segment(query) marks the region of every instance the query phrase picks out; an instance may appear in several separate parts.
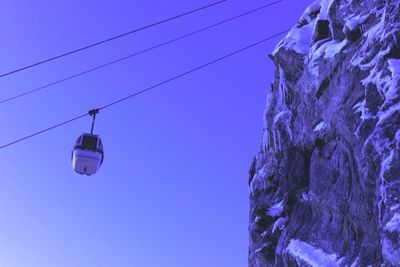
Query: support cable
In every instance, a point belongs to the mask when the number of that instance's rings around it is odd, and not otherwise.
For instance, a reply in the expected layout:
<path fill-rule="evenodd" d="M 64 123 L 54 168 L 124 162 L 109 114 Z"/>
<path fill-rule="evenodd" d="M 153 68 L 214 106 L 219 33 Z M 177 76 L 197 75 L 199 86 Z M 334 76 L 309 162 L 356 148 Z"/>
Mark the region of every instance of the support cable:
<path fill-rule="evenodd" d="M 248 11 L 244 13 L 235 16 L 221 21 L 205 27 L 195 31 L 191 32 L 153 46 L 139 51 L 134 53 L 120 58 L 97 66 L 86 70 L 61 79 L 41 86 L 24 92 L 4 99 L 0 100 L 0 105 L 14 100 L 43 90 L 56 85 L 76 78 L 90 73 L 104 68 L 126 60 L 162 47 L 176 42 L 178 41 L 219 26 L 243 17 L 284 1 L 285 0 L 279 0 Z"/>
<path fill-rule="evenodd" d="M 151 28 L 170 21 L 192 14 L 197 12 L 217 5 L 227 1 L 228 0 L 222 0 L 182 13 L 162 20 L 140 27 L 118 35 L 96 42 L 64 53 L 56 56 L 51 57 L 41 61 L 28 65 L 19 68 L 2 74 L 0 74 L 0 78 L 2 78 L 22 71 L 44 64 L 64 57 L 86 50 L 121 38 L 135 33 L 141 31 Z"/>
<path fill-rule="evenodd" d="M 262 44 L 272 39 L 289 32 L 289 29 L 281 32 L 277 33 L 259 41 L 242 48 L 234 51 L 226 55 L 213 60 L 207 63 L 175 76 L 151 86 L 147 88 L 122 98 L 114 101 L 99 108 L 93 110 L 98 110 L 98 111 L 106 109 L 137 96 L 145 93 L 178 79 L 197 71 L 224 60 L 233 56 L 240 53 Z M 75 117 L 66 121 L 62 122 L 45 129 L 21 138 L 0 146 L 0 149 L 7 147 L 26 140 L 54 129 L 65 125 L 73 122 L 87 116 L 91 116 L 91 111 Z"/>

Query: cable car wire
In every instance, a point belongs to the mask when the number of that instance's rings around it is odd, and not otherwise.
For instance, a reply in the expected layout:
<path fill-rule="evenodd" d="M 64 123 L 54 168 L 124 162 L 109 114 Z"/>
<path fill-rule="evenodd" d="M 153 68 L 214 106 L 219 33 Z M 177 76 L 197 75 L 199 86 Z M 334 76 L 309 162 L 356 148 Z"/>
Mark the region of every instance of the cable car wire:
<path fill-rule="evenodd" d="M 275 34 L 240 49 L 234 51 L 226 55 L 213 60 L 205 64 L 199 66 L 175 76 L 151 86 L 147 88 L 122 98 L 114 101 L 97 109 L 99 110 L 103 110 L 120 103 L 128 100 L 132 98 L 150 91 L 155 89 L 163 85 L 188 75 L 192 73 L 205 68 L 240 53 L 262 44 L 285 33 L 289 32 L 289 30 L 286 30 Z M 54 129 L 65 125 L 90 115 L 90 110 L 89 113 L 85 113 L 75 117 L 63 122 L 57 124 L 45 129 L 21 138 L 0 146 L 0 149 L 2 149 L 23 141 L 44 133 Z"/>
<path fill-rule="evenodd" d="M 80 119 L 89 115 L 90 114 L 86 113 L 75 117 L 68 120 L 52 126 L 43 130 L 37 132 L 26 136 L 22 138 L 18 139 L 7 144 L 1 146 L 0 149 L 4 148 L 31 138 L 33 137 L 44 133 L 62 126 L 68 124 L 72 122 Z"/>
<path fill-rule="evenodd" d="M 290 30 L 286 30 L 279 33 L 273 35 L 269 37 L 257 42 L 238 50 L 232 52 L 222 57 L 216 59 L 205 64 L 199 66 L 195 68 L 163 81 L 156 84 L 143 90 L 137 92 L 123 98 L 117 100 L 101 107 L 100 106 L 99 110 L 102 110 L 125 101 L 131 98 L 149 91 L 168 83 L 192 73 L 199 70 L 207 67 L 225 59 L 244 51 L 254 47 L 274 38 L 288 32 Z"/>
<path fill-rule="evenodd" d="M 14 70 L 1 74 L 0 73 L 0 78 L 2 78 L 22 71 L 44 64 L 64 57 L 86 50 L 121 38 L 135 33 L 141 31 L 151 28 L 170 21 L 180 18 L 217 5 L 227 1 L 228 0 L 221 0 L 183 13 L 149 24 L 118 35 L 96 42 L 64 53 L 59 55 L 48 58 L 29 65 L 24 66 Z"/>
<path fill-rule="evenodd" d="M 197 30 L 180 36 L 158 44 L 151 47 L 147 48 L 126 56 L 120 58 L 97 66 L 75 74 L 50 83 L 44 85 L 7 98 L 0 100 L 0 104 L 6 103 L 25 96 L 48 88 L 56 85 L 73 79 L 107 67 L 134 57 L 168 45 L 197 34 L 211 29 L 235 20 L 240 18 L 262 10 L 266 8 L 284 1 L 285 0 L 277 0 L 279 1 L 272 2 L 240 14 L 218 22 Z"/>

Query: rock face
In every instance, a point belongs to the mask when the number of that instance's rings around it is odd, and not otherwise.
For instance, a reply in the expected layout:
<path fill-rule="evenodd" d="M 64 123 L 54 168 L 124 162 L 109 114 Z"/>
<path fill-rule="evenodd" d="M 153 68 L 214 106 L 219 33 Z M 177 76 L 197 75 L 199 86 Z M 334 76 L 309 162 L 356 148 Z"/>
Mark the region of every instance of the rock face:
<path fill-rule="evenodd" d="M 400 4 L 399 0 L 318 0 L 305 11 L 299 22 L 277 46 L 271 57 L 276 66 L 275 79 L 268 93 L 262 146 L 251 167 L 249 182 L 251 190 L 249 266 L 400 266 Z"/>

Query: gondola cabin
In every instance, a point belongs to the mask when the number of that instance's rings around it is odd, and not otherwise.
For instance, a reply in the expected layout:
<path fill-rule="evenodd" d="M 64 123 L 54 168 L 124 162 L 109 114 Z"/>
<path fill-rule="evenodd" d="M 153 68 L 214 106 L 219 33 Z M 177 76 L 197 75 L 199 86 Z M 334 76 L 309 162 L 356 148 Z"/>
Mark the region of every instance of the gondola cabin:
<path fill-rule="evenodd" d="M 89 134 L 84 133 L 77 140 L 73 149 L 72 154 L 72 164 L 73 168 L 76 172 L 80 174 L 91 175 L 96 173 L 102 164 L 104 157 L 103 145 L 99 135 Z"/>

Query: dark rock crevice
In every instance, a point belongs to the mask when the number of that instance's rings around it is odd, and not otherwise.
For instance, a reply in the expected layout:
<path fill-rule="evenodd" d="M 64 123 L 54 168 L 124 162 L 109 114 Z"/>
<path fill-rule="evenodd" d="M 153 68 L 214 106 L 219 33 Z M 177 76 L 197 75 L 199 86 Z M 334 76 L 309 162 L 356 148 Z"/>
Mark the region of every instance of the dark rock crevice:
<path fill-rule="evenodd" d="M 315 32 L 313 38 L 313 43 L 315 43 L 321 40 L 327 39 L 331 37 L 330 25 L 330 21 L 328 20 L 318 20 L 316 24 Z"/>

